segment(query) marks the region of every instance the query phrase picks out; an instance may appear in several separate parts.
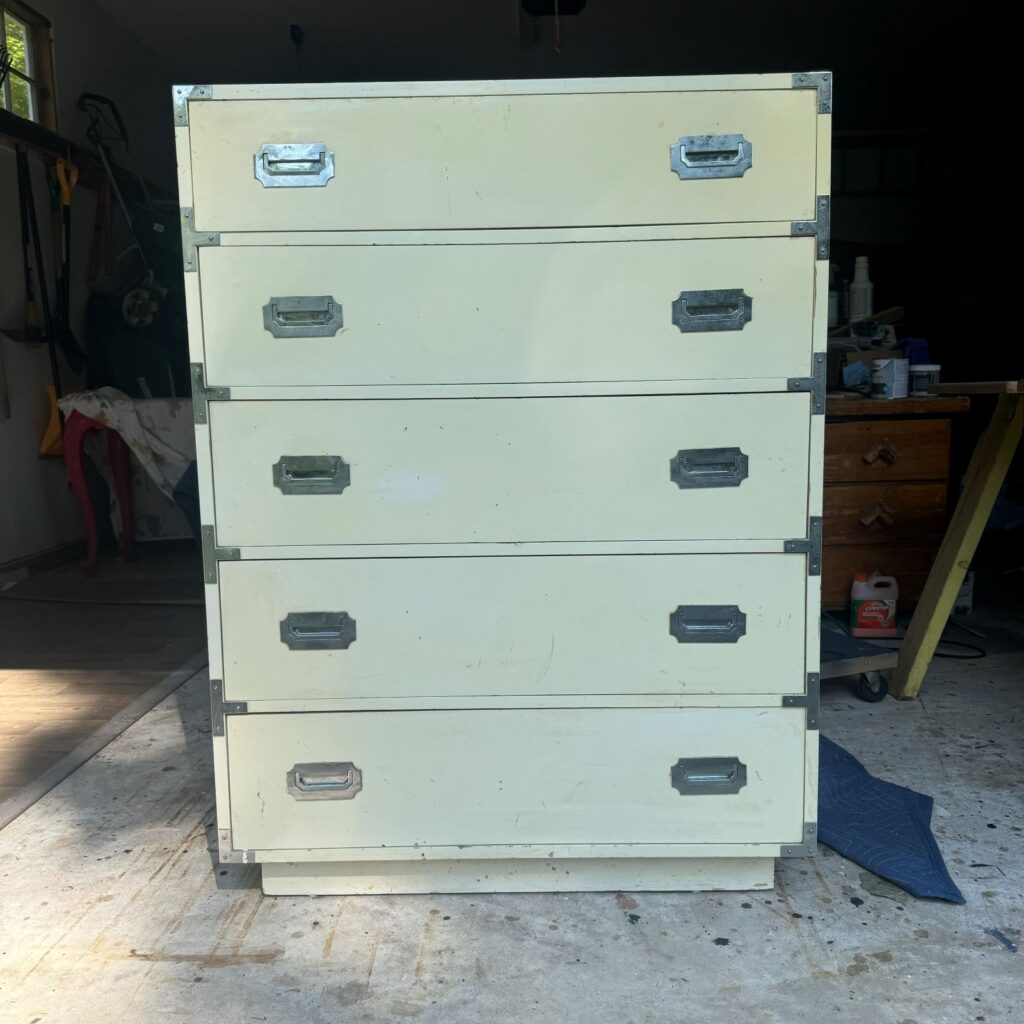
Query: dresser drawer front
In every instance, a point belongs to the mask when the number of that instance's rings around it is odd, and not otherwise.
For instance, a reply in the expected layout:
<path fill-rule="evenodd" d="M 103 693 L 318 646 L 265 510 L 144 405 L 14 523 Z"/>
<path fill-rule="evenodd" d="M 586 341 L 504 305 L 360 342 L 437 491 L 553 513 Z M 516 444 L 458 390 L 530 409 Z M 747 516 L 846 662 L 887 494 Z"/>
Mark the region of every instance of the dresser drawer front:
<path fill-rule="evenodd" d="M 299 246 L 225 246 L 203 250 L 201 282 L 207 382 L 217 385 L 390 385 L 806 377 L 811 360 L 814 254 L 812 237 L 574 243 Z"/>
<path fill-rule="evenodd" d="M 806 535 L 809 417 L 807 393 L 754 395 L 353 401 L 234 401 L 209 404 L 218 544 L 231 546 L 712 539 L 801 537 Z"/>
<path fill-rule="evenodd" d="M 225 695 L 230 700 L 301 700 L 482 695 L 792 693 L 803 685 L 806 567 L 800 555 L 541 556 L 291 560 L 223 562 L 219 567 Z"/>
<path fill-rule="evenodd" d="M 930 483 L 901 482 L 889 484 L 831 484 L 824 488 L 824 543 L 880 545 L 903 542 L 940 541 L 944 530 L 947 490 L 944 482 Z"/>
<path fill-rule="evenodd" d="M 433 229 L 814 220 L 817 116 L 815 90 L 665 92 L 220 101 L 191 104 L 189 127 L 196 227 L 205 230 Z"/>
<path fill-rule="evenodd" d="M 949 470 L 951 424 L 948 419 L 930 420 L 854 420 L 827 424 L 825 438 L 825 483 L 870 482 L 883 482 L 907 480 L 946 480 Z"/>
<path fill-rule="evenodd" d="M 254 714 L 227 717 L 227 733 L 233 842 L 236 849 L 349 849 L 395 847 L 447 847 L 507 844 L 634 844 L 638 856 L 644 844 L 795 843 L 803 833 L 805 730 L 803 709 L 605 709 Z"/>

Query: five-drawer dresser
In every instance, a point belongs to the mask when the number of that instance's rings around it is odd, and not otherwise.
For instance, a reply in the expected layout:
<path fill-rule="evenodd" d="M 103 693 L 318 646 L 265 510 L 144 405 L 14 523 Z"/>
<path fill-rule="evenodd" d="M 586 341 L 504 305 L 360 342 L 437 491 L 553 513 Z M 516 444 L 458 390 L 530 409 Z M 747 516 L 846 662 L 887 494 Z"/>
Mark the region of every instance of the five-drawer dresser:
<path fill-rule="evenodd" d="M 816 843 L 818 675 L 831 75 L 823 72 L 748 76 L 262 86 L 200 85 L 173 87 L 206 583 L 216 797 L 221 861 L 262 864 L 264 890 L 272 894 L 527 890 L 765 888 L 773 885 L 774 857 L 810 855 Z"/>

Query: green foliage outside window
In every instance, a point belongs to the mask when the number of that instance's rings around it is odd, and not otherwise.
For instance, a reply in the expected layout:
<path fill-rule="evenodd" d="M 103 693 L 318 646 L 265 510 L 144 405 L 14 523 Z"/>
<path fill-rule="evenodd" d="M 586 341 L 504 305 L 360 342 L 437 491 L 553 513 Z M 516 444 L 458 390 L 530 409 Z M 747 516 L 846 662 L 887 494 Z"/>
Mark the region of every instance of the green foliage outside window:
<path fill-rule="evenodd" d="M 26 24 L 5 11 L 3 13 L 4 43 L 9 53 L 11 68 L 0 98 L 3 106 L 19 116 L 34 120 L 35 116 L 31 79 L 32 75 L 32 62 L 30 29 Z"/>

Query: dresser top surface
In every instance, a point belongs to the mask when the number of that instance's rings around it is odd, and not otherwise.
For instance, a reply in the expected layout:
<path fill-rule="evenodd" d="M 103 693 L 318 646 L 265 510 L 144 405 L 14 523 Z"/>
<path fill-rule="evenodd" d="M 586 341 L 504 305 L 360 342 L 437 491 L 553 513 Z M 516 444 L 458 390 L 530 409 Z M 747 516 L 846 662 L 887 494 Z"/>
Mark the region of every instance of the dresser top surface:
<path fill-rule="evenodd" d="M 795 87 L 793 73 L 728 75 L 571 78 L 440 81 L 254 84 L 217 84 L 204 86 L 210 91 L 201 98 L 242 100 L 247 99 L 321 99 L 366 97 L 465 96 L 544 94 L 656 92 L 675 91 L 684 92 L 734 90 L 789 90 Z M 171 87 L 176 96 L 200 87 L 181 84 Z M 800 72 L 811 80 L 828 72 Z"/>

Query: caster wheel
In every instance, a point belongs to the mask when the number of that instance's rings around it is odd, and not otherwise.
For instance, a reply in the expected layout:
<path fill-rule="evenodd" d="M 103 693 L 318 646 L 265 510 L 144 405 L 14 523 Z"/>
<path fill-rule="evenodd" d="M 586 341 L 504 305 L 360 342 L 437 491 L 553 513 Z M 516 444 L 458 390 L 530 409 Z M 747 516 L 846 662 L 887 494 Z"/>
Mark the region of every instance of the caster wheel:
<path fill-rule="evenodd" d="M 889 691 L 887 679 L 879 672 L 868 672 L 859 676 L 856 686 L 856 694 L 858 698 L 866 702 L 875 703 L 882 701 L 887 695 Z"/>

